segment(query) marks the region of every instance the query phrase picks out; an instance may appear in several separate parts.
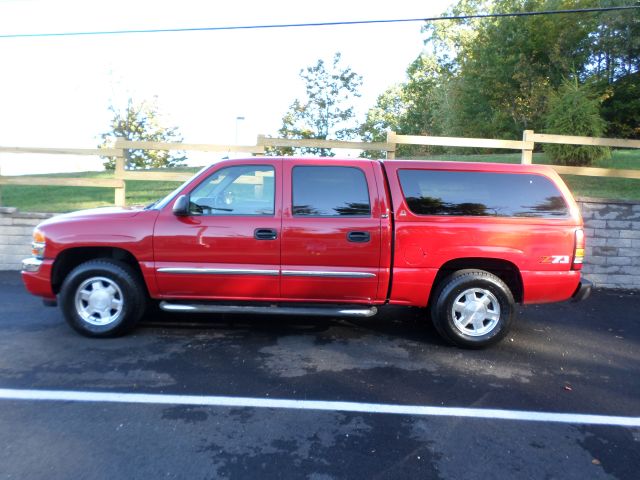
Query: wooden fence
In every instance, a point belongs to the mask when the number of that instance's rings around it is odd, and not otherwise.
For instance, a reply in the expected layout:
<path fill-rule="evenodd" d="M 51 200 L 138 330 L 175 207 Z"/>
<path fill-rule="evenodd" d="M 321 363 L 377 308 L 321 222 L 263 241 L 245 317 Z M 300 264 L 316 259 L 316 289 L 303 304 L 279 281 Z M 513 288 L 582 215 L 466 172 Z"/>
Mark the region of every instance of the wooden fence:
<path fill-rule="evenodd" d="M 0 185 L 24 185 L 47 186 L 73 186 L 92 187 L 115 188 L 115 201 L 116 205 L 120 205 L 119 201 L 124 200 L 125 184 L 124 179 L 95 179 L 67 177 L 69 178 L 60 177 L 36 176 L 38 177 L 4 176 L 0 175 Z M 116 156 L 122 153 L 114 149 L 89 149 L 67 148 L 42 148 L 20 147 L 4 147 L 0 146 L 0 153 L 29 154 L 79 155 L 84 156 L 100 155 L 101 156 Z"/>
<path fill-rule="evenodd" d="M 536 143 L 549 144 L 559 144 L 582 145 L 628 148 L 640 148 L 640 140 L 633 140 L 542 134 L 537 134 L 530 129 L 523 132 L 523 141 L 469 138 L 397 135 L 393 132 L 387 132 L 387 143 L 416 145 L 481 148 L 518 150 L 522 151 L 521 164 L 531 164 L 533 160 L 533 153 Z M 640 170 L 622 169 L 613 169 L 590 167 L 579 167 L 551 165 L 558 173 L 574 175 L 613 177 L 640 179 Z"/>
<path fill-rule="evenodd" d="M 130 141 L 118 138 L 112 148 L 96 149 L 8 147 L 0 147 L 0 153 L 26 154 L 73 155 L 112 157 L 116 159 L 113 178 L 96 179 L 92 178 L 33 176 L 0 176 L 0 185 L 50 185 L 115 188 L 114 205 L 125 206 L 126 180 L 184 181 L 190 177 L 191 173 L 149 171 L 141 170 L 126 170 L 125 165 L 129 150 L 172 150 L 206 152 L 241 153 L 256 155 L 264 155 L 268 147 L 331 148 L 377 151 L 384 152 L 387 159 L 394 159 L 398 145 L 417 145 L 518 150 L 522 152 L 521 164 L 531 164 L 533 160 L 533 151 L 536 143 L 586 145 L 626 148 L 640 148 L 640 140 L 632 140 L 541 134 L 526 130 L 521 141 L 492 139 L 400 135 L 388 131 L 386 142 L 364 142 L 306 139 L 302 140 L 273 138 L 260 135 L 255 145 L 246 146 L 211 144 L 197 144 Z M 640 179 L 640 170 L 561 166 L 551 165 L 560 174 L 612 177 Z"/>

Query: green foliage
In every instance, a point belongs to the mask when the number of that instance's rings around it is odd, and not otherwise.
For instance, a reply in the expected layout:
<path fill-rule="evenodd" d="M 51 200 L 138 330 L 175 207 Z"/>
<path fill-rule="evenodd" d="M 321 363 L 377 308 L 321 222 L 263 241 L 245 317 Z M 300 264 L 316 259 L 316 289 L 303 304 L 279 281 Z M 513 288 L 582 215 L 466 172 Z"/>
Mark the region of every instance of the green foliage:
<path fill-rule="evenodd" d="M 406 71 L 408 79 L 403 92 L 407 108 L 403 121 L 403 130 L 409 133 L 421 135 L 438 134 L 440 122 L 438 107 L 438 90 L 444 88 L 449 79 L 448 71 L 439 65 L 434 56 L 422 54 L 411 63 Z"/>
<path fill-rule="evenodd" d="M 111 105 L 109 109 L 113 115 L 109 131 L 101 135 L 102 142 L 98 148 L 111 148 L 116 137 L 120 137 L 133 141 L 170 142 L 182 142 L 183 139 L 177 127 L 166 127 L 161 125 L 156 103 L 145 101 L 138 103 L 129 98 L 124 112 Z M 144 150 L 129 150 L 125 167 L 129 169 L 144 169 L 164 167 L 173 167 L 181 165 L 186 158 L 181 152 Z M 115 169 L 115 157 L 108 157 L 104 165 L 106 169 L 111 170 Z"/>
<path fill-rule="evenodd" d="M 457 135 L 508 138 L 519 138 L 525 129 L 541 129 L 545 123 L 544 115 L 549 94 L 561 84 L 562 80 L 577 70 L 581 72 L 589 56 L 589 33 L 595 29 L 594 16 L 569 17 L 561 15 L 543 15 L 528 17 L 505 17 L 483 21 L 474 42 L 461 52 L 459 92 L 456 116 Z M 553 10 L 592 6 L 593 1 L 566 0 L 499 0 L 494 3 L 492 11 L 496 13 Z M 567 28 L 567 21 L 571 21 L 571 28 Z"/>
<path fill-rule="evenodd" d="M 636 10 L 629 11 L 616 11 L 606 12 L 598 15 L 598 24 L 590 36 L 591 44 L 591 54 L 587 66 L 587 73 L 599 81 L 603 81 L 607 84 L 613 84 L 617 80 L 640 70 L 640 11 Z M 628 5 L 635 3 L 624 0 L 600 0 L 599 6 L 606 7 L 611 6 Z"/>
<path fill-rule="evenodd" d="M 543 130 L 547 123 L 546 114 L 550 95 L 559 89 L 564 78 L 576 78 L 579 83 L 597 86 L 594 94 L 607 99 L 603 105 L 603 115 L 612 125 L 608 132 L 630 137 L 638 134 L 638 72 L 640 68 L 640 10 L 619 12 L 546 15 L 489 18 L 429 23 L 424 26 L 425 50 L 407 69 L 407 81 L 393 94 L 402 107 L 399 119 L 386 122 L 386 127 L 406 134 L 519 139 L 524 129 Z M 575 9 L 626 4 L 620 0 L 459 0 L 444 15 L 463 15 Z M 379 110 L 389 103 L 387 97 L 380 97 L 363 126 L 363 131 L 376 130 L 376 136 L 380 138 L 381 124 L 373 120 L 385 117 Z"/>
<path fill-rule="evenodd" d="M 577 81 L 565 81 L 559 90 L 550 97 L 550 107 L 547 119 L 547 133 L 557 134 L 599 137 L 603 135 L 606 125 L 599 113 L 599 100 L 590 97 L 586 87 L 578 85 Z M 584 166 L 591 165 L 593 161 L 609 156 L 609 152 L 607 148 L 591 146 L 577 146 L 558 144 L 549 144 L 545 146 L 545 151 L 556 164 L 575 166 Z"/>
<path fill-rule="evenodd" d="M 407 108 L 406 100 L 404 97 L 404 85 L 395 85 L 386 90 L 383 94 L 378 97 L 376 105 L 367 112 L 365 121 L 360 128 L 360 133 L 364 141 L 377 142 L 384 142 L 386 139 L 386 130 L 401 131 L 401 121 L 406 114 Z"/>
<path fill-rule="evenodd" d="M 477 17 L 453 21 L 442 21 L 426 23 L 421 30 L 426 34 L 425 44 L 439 65 L 451 72 L 457 72 L 460 65 L 461 53 L 469 48 L 474 42 L 478 32 L 484 20 Z M 485 14 L 491 11 L 491 0 L 459 0 L 441 15 L 443 16 L 467 16 Z"/>
<path fill-rule="evenodd" d="M 369 110 L 366 115 L 365 121 L 360 127 L 359 133 L 364 141 L 375 142 L 386 142 L 386 132 L 390 130 L 403 134 L 403 128 L 402 123 L 406 114 L 407 106 L 404 97 L 404 90 L 402 85 L 396 85 L 391 87 L 381 95 L 377 99 L 376 105 Z M 364 151 L 360 156 L 366 158 L 381 158 L 382 151 Z"/>
<path fill-rule="evenodd" d="M 416 58 L 407 69 L 407 82 L 392 87 L 378 97 L 376 105 L 367 112 L 365 121 L 360 128 L 360 134 L 366 140 L 383 142 L 386 138 L 386 131 L 391 130 L 399 134 L 414 135 L 445 135 L 449 108 L 449 94 L 448 71 L 438 65 L 436 56 L 424 54 Z M 425 154 L 433 151 L 434 147 L 400 145 L 395 156 L 405 157 Z M 363 157 L 378 157 L 380 152 L 364 152 Z"/>
<path fill-rule="evenodd" d="M 617 80 L 608 87 L 605 94 L 607 97 L 602 104 L 602 113 L 603 117 L 608 123 L 606 135 L 612 137 L 623 138 L 640 139 L 640 72 L 635 72 Z"/>
<path fill-rule="evenodd" d="M 328 139 L 347 140 L 354 137 L 357 133 L 357 125 L 352 101 L 354 97 L 360 97 L 359 89 L 362 84 L 362 77 L 356 73 L 349 67 L 341 66 L 341 54 L 336 52 L 329 66 L 320 58 L 316 64 L 300 71 L 300 76 L 305 83 L 306 95 L 304 99 L 296 99 L 282 119 L 282 126 L 278 132 L 280 138 L 301 139 Z M 330 149 L 322 148 L 305 148 L 295 148 L 296 153 L 308 153 L 324 156 L 334 156 Z M 279 155 L 290 155 L 294 153 L 294 148 L 273 148 L 267 153 Z"/>

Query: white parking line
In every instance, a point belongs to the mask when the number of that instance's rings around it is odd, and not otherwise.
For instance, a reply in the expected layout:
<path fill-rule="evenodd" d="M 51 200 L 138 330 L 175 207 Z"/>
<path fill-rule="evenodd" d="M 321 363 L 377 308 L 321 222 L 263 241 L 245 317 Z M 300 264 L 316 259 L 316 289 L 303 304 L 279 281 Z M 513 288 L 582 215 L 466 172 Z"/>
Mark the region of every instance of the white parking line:
<path fill-rule="evenodd" d="M 11 389 L 0 389 L 0 399 L 11 400 L 91 402 L 142 404 L 162 404 L 196 406 L 239 407 L 324 411 L 367 413 L 396 414 L 419 416 L 461 417 L 483 419 L 491 419 L 597 425 L 603 425 L 625 427 L 640 427 L 640 417 L 615 416 L 492 409 L 422 406 L 330 401 L 296 400 L 237 397 L 157 394 L 122 393 L 102 392 Z"/>

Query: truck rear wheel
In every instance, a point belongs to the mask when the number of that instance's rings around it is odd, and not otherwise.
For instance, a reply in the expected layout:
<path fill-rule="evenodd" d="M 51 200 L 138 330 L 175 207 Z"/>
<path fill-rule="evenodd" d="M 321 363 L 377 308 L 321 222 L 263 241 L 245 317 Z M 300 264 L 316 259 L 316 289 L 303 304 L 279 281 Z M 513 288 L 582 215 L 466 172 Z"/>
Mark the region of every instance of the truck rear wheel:
<path fill-rule="evenodd" d="M 431 312 L 432 320 L 436 329 L 444 339 L 458 346 L 468 348 L 482 348 L 498 342 L 507 334 L 512 322 L 515 310 L 515 302 L 509 287 L 497 276 L 482 270 L 460 270 L 447 277 L 436 290 Z"/>
<path fill-rule="evenodd" d="M 143 314 L 147 300 L 145 290 L 135 271 L 127 264 L 109 259 L 99 259 L 83 263 L 70 272 L 64 281 L 60 293 L 60 305 L 66 320 L 73 329 L 87 337 L 107 337 L 121 335 L 133 328 Z"/>

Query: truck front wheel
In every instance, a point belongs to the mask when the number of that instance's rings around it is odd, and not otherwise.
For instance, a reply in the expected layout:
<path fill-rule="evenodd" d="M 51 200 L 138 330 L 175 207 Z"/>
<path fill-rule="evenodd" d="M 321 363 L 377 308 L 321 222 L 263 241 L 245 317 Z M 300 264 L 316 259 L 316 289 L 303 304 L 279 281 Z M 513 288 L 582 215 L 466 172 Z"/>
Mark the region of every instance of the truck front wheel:
<path fill-rule="evenodd" d="M 128 264 L 108 259 L 100 259 L 86 262 L 73 269 L 64 280 L 60 293 L 60 305 L 66 320 L 73 329 L 87 337 L 105 337 L 121 335 L 133 328 L 143 314 L 146 303 L 146 293 L 134 270 Z"/>
<path fill-rule="evenodd" d="M 456 345 L 467 348 L 482 348 L 496 343 L 507 334 L 513 319 L 515 308 L 515 301 L 509 288 L 497 275 L 481 270 L 460 270 L 447 277 L 440 285 L 434 293 L 431 315 L 434 326 L 443 338 Z"/>

